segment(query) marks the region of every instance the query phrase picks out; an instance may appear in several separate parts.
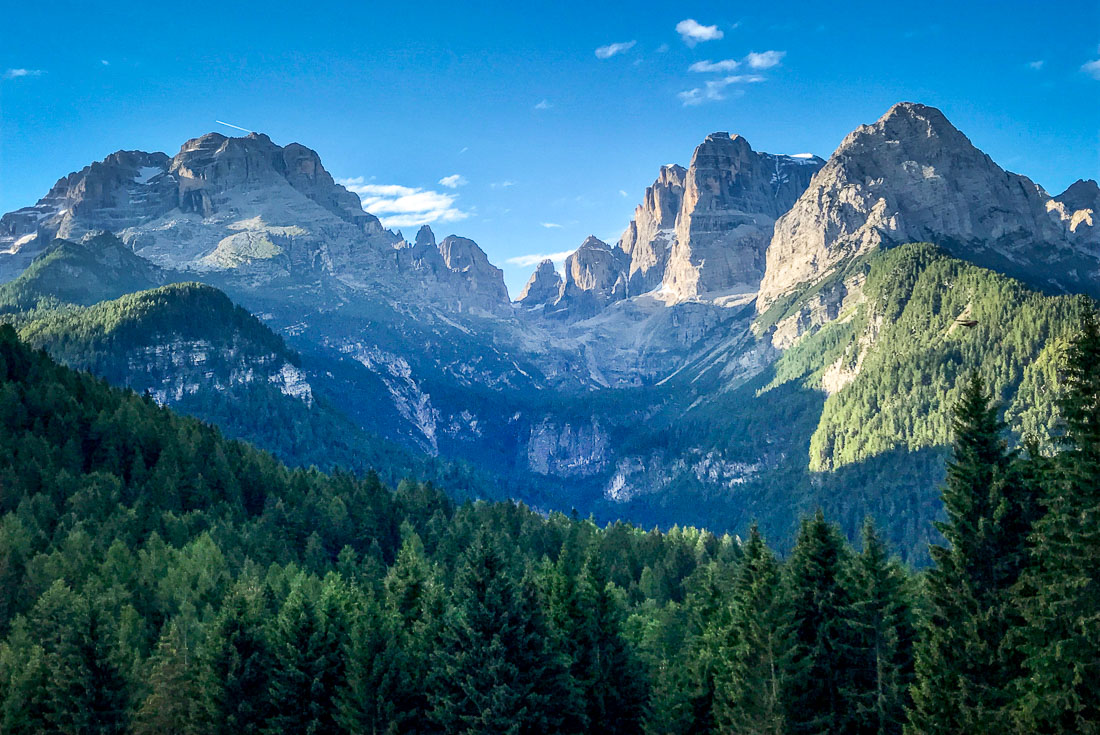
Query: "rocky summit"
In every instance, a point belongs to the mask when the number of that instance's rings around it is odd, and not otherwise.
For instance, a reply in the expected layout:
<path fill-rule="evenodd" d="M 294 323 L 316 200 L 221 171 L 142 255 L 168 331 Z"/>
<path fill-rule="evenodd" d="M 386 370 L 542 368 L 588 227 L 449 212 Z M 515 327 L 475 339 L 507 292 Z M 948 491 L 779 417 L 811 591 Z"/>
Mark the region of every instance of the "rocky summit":
<path fill-rule="evenodd" d="M 1100 293 L 1100 231 L 1093 226 L 1091 216 L 1073 208 L 1093 203 L 1087 183 L 1080 185 L 1064 202 L 1054 198 L 1025 176 L 1005 171 L 970 142 L 937 108 L 906 102 L 894 106 L 874 124 L 861 126 L 848 135 L 790 210 L 778 219 L 766 256 L 766 269 L 756 306 L 763 312 L 781 297 L 826 278 L 841 265 L 878 247 L 916 241 L 933 241 L 965 260 L 992 267 L 1054 289 Z"/>

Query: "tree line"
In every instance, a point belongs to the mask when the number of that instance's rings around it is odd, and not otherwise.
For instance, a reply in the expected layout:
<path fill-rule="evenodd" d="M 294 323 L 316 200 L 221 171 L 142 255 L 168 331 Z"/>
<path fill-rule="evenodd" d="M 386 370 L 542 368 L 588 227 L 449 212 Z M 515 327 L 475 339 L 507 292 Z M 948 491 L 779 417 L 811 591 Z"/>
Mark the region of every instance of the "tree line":
<path fill-rule="evenodd" d="M 979 376 L 968 378 L 954 412 L 953 450 L 942 495 L 945 512 L 929 569 L 913 570 L 895 560 L 868 520 L 856 549 L 820 511 L 802 521 L 791 552 L 777 556 L 755 526 L 741 539 L 693 528 L 645 531 L 621 522 L 603 526 L 564 513 L 540 514 L 517 503 L 455 502 L 431 485 L 406 480 L 390 491 L 376 477 L 290 469 L 243 443 L 225 440 L 215 429 L 55 363 L 0 326 L 0 712 L 2 733 L 821 733 L 1100 732 L 1100 328 L 1090 315 L 1063 358 L 1058 403 L 1061 428 L 1057 450 L 1011 445 L 1000 411 Z"/>

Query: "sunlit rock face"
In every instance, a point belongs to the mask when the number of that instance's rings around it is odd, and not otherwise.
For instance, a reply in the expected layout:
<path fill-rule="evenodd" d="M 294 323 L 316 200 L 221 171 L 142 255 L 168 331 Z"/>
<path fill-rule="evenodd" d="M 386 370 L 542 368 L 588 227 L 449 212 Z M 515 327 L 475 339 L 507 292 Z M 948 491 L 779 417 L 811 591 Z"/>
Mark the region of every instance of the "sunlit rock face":
<path fill-rule="evenodd" d="M 898 103 L 873 125 L 861 126 L 848 135 L 789 212 L 780 217 L 767 252 L 766 270 L 756 307 L 762 312 L 783 295 L 826 278 L 836 267 L 879 246 L 929 240 L 968 260 L 1031 280 L 1046 279 L 1048 285 L 1096 291 L 1098 263 L 1097 233 L 1087 209 L 1075 209 L 1095 202 L 1095 186 L 1082 182 L 1055 199 L 1026 177 L 1003 170 L 988 156 L 979 150 L 935 108 L 913 103 Z"/>
<path fill-rule="evenodd" d="M 677 164 L 669 164 L 661 167 L 658 177 L 654 183 L 646 189 L 642 203 L 635 208 L 634 217 L 621 237 L 619 245 L 630 257 L 628 287 L 631 294 L 644 293 L 660 286 L 665 274 L 670 252 L 675 239 L 676 221 L 681 211 L 687 170 Z"/>
<path fill-rule="evenodd" d="M 777 217 L 788 209 L 805 189 L 813 175 L 823 162 L 815 157 L 796 157 L 755 152 L 744 138 L 715 132 L 697 147 L 686 173 L 683 198 L 675 229 L 675 236 L 663 281 L 664 288 L 680 301 L 733 288 L 754 290 L 764 273 L 765 252 Z"/>

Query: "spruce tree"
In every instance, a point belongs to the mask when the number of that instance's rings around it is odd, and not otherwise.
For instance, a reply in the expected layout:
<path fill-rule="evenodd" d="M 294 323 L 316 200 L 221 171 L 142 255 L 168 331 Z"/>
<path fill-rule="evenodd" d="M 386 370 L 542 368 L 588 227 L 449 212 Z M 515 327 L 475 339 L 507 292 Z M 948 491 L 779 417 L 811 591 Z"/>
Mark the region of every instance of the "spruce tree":
<path fill-rule="evenodd" d="M 856 665 L 853 671 L 853 698 L 855 709 L 852 714 L 851 732 L 872 735 L 898 734 L 902 732 L 909 702 L 909 688 L 913 679 L 913 647 L 916 636 L 916 626 L 910 598 L 909 582 L 904 568 L 895 560 L 889 558 L 884 544 L 876 532 L 872 521 L 868 517 L 862 529 L 862 552 L 854 559 L 852 585 L 854 597 L 851 616 L 857 643 L 855 651 Z"/>
<path fill-rule="evenodd" d="M 783 691 L 786 730 L 794 735 L 830 732 L 846 732 L 855 706 L 852 696 L 853 649 L 857 643 L 850 615 L 852 600 L 846 576 L 850 552 L 838 529 L 826 522 L 820 509 L 815 516 L 802 522 L 798 538 L 787 567 L 787 593 L 790 601 L 791 629 L 789 668 Z"/>
<path fill-rule="evenodd" d="M 157 735 L 168 732 L 184 735 L 203 735 L 211 731 L 207 709 L 203 705 L 203 692 L 202 669 L 197 657 L 197 626 L 184 620 L 172 620 L 166 625 L 151 661 L 148 685 L 151 689 L 140 704 L 134 718 L 134 735 Z"/>
<path fill-rule="evenodd" d="M 335 720 L 337 695 L 344 685 L 343 643 L 340 634 L 344 612 L 340 603 L 335 580 L 328 580 L 322 603 L 322 592 L 301 573 L 276 617 L 269 636 L 275 666 L 271 674 L 269 688 L 271 714 L 267 726 L 269 735 L 316 735 L 339 731 Z"/>
<path fill-rule="evenodd" d="M 427 733 L 429 726 L 425 716 L 429 706 L 425 684 L 430 672 L 430 656 L 438 644 L 439 628 L 444 603 L 443 592 L 435 570 L 426 558 L 419 537 L 406 525 L 406 538 L 394 564 L 384 579 L 385 602 L 383 628 L 387 650 L 384 655 L 388 668 L 379 692 L 388 702 L 391 733 Z"/>
<path fill-rule="evenodd" d="M 624 639 L 622 630 L 624 614 L 619 591 L 609 580 L 606 569 L 597 555 L 591 552 L 582 569 L 578 586 L 582 614 L 573 632 L 576 643 L 572 658 L 571 675 L 581 689 L 587 726 L 583 731 L 592 735 L 625 735 L 638 733 L 647 692 L 640 665 L 630 644 Z"/>
<path fill-rule="evenodd" d="M 916 679 L 913 690 L 907 733 L 998 732 L 1010 727 L 1011 690 L 1020 672 L 1020 659 L 1008 637 L 1019 616 L 1013 590 L 1027 561 L 1026 533 L 1034 489 L 1025 485 L 1015 453 L 1008 449 L 1004 436 L 1006 429 L 980 377 L 975 373 L 970 376 L 955 410 L 953 454 L 941 495 L 947 520 L 936 525 L 950 545 L 929 548 L 935 566 L 927 575 L 928 615 L 916 653 Z"/>
<path fill-rule="evenodd" d="M 269 615 L 264 592 L 253 581 L 243 580 L 228 594 L 216 619 L 208 642 L 210 649 L 206 657 L 206 691 L 210 715 L 216 730 L 244 735 L 261 735 L 267 726 L 271 713 L 269 689 L 275 660 L 271 652 L 264 624 Z"/>
<path fill-rule="evenodd" d="M 566 674 L 548 644 L 546 627 L 532 589 L 515 582 L 502 555 L 493 547 L 486 532 L 480 532 L 462 557 L 441 632 L 441 644 L 433 662 L 430 717 L 439 729 L 451 733 L 502 733 L 517 735 L 558 732 L 562 677 Z"/>
<path fill-rule="evenodd" d="M 784 728 L 783 685 L 789 651 L 789 615 L 781 579 L 780 567 L 754 523 L 737 569 L 732 593 L 730 618 L 724 628 L 724 639 L 719 650 L 724 662 L 716 686 L 715 718 L 720 732 L 734 732 L 749 735 L 782 735 Z"/>
<path fill-rule="evenodd" d="M 1025 675 L 1021 680 L 1021 702 L 1017 717 L 1022 731 L 1050 733 L 1100 733 L 1100 524 L 1100 326 L 1094 313 L 1087 312 L 1080 333 L 1068 349 L 1063 376 L 1063 394 L 1058 403 L 1064 425 L 1063 452 L 1058 456 L 1043 501 L 1047 513 L 1038 521 L 1032 539 L 1032 564 L 1021 586 L 1025 619 Z"/>
<path fill-rule="evenodd" d="M 57 580 L 39 599 L 29 617 L 29 629 L 34 632 L 40 657 L 36 656 L 27 664 L 37 672 L 36 687 L 25 692 L 26 698 L 20 703 L 22 712 L 14 718 L 19 726 L 33 732 L 87 733 L 91 735 L 111 735 L 124 732 L 127 726 L 125 683 L 117 669 L 110 662 L 107 647 L 108 639 L 96 612 L 91 610 L 85 597 L 75 592 L 61 580 Z"/>

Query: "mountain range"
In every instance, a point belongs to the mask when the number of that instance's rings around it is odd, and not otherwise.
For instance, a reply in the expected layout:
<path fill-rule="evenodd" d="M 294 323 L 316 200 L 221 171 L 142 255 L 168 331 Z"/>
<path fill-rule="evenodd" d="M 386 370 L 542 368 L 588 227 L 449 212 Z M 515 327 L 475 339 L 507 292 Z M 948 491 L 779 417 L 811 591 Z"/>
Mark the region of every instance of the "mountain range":
<path fill-rule="evenodd" d="M 741 136 L 713 132 L 696 148 L 687 166 L 663 165 L 616 244 L 588 237 L 558 270 L 544 261 L 514 303 L 498 270 L 474 241 L 421 228 L 412 241 L 387 229 L 327 173 L 315 151 L 295 143 L 280 147 L 262 133 L 234 139 L 213 133 L 185 142 L 176 155 L 123 150 L 60 179 L 41 200 L 0 219 L 0 311 L 28 340 L 62 360 L 211 421 L 294 462 L 427 475 L 462 496 L 520 497 L 540 509 L 563 509 L 666 526 L 684 522 L 741 531 L 753 517 L 782 546 L 800 513 L 822 504 L 851 534 L 870 512 L 904 553 L 918 561 L 940 509 L 936 495 L 959 377 L 979 369 L 996 389 L 1014 430 L 1048 440 L 1057 422 L 1047 386 L 1059 346 L 1100 291 L 1100 187 L 1081 180 L 1054 197 L 1022 175 L 1004 171 L 931 106 L 899 102 L 877 121 L 851 132 L 828 159 L 757 152 Z"/>

